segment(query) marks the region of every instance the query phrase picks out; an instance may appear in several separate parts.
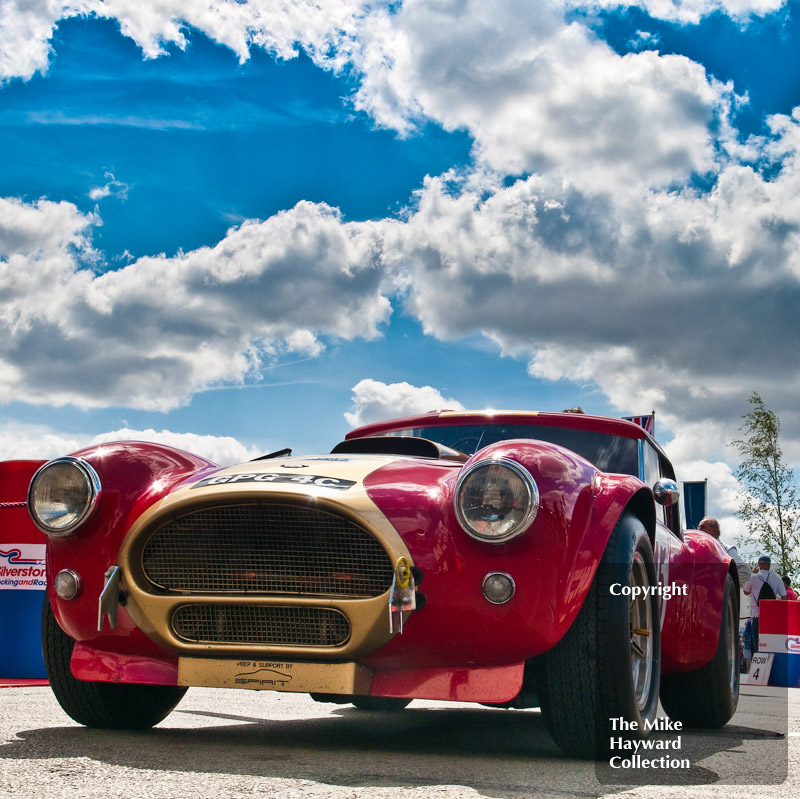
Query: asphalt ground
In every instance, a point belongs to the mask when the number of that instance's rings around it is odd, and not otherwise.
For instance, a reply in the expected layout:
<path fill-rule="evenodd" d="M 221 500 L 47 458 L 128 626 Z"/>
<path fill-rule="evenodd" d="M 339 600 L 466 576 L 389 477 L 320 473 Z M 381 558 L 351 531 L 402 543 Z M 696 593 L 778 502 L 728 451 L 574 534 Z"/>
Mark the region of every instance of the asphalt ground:
<path fill-rule="evenodd" d="M 566 759 L 549 739 L 538 711 L 497 710 L 467 705 L 418 701 L 396 715 L 365 712 L 346 706 L 316 703 L 305 695 L 218 689 L 191 689 L 176 710 L 155 729 L 143 733 L 84 729 L 64 715 L 47 686 L 0 688 L 0 798 L 29 799 L 119 797 L 171 799 L 241 799 L 264 796 L 291 799 L 442 799 L 484 797 L 495 799 L 548 799 L 554 797 L 711 798 L 800 797 L 800 689 L 744 688 L 737 713 L 724 730 L 682 734 L 681 750 L 669 756 L 690 759 L 690 769 L 634 770 L 614 774 L 606 765 Z M 632 779 L 648 785 L 609 784 L 609 780 Z"/>

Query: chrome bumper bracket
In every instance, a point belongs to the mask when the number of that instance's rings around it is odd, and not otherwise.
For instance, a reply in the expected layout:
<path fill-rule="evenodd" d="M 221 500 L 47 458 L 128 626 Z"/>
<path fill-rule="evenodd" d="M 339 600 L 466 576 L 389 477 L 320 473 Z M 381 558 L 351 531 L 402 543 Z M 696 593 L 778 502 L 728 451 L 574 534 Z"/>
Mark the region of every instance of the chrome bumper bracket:
<path fill-rule="evenodd" d="M 119 566 L 115 565 L 107 570 L 104 575 L 105 581 L 104 587 L 99 597 L 98 606 L 98 632 L 102 632 L 105 616 L 108 616 L 111 629 L 116 629 L 117 625 L 117 615 L 119 600 L 119 588 L 121 573 Z"/>

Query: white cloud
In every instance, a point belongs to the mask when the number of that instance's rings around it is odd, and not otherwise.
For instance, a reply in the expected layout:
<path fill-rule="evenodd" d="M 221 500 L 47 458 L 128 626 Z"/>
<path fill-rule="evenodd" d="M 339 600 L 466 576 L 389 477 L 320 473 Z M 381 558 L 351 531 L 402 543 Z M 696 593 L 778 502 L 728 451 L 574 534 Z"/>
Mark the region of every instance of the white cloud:
<path fill-rule="evenodd" d="M 79 449 L 89 443 L 86 436 L 64 434 L 42 425 L 34 425 L 15 422 L 5 422 L 0 428 L 0 461 L 11 460 L 44 460 L 70 453 Z"/>
<path fill-rule="evenodd" d="M 586 27 L 576 22 L 567 23 L 558 4 L 534 4 L 511 0 L 488 3 L 472 0 L 459 3 L 404 3 L 396 13 L 374 13 L 364 20 L 352 58 L 362 77 L 354 102 L 385 126 L 407 133 L 419 119 L 434 119 L 450 130 L 467 129 L 473 137 L 475 153 L 480 162 L 505 174 L 553 174 L 585 188 L 623 190 L 632 184 L 665 185 L 714 168 L 715 151 L 709 125 L 715 120 L 725 120 L 732 99 L 730 89 L 708 79 L 702 66 L 684 57 L 645 52 L 620 56 Z"/>
<path fill-rule="evenodd" d="M 565 5 L 577 8 L 605 8 L 611 10 L 630 7 L 640 7 L 653 18 L 688 24 L 695 24 L 703 18 L 715 13 L 720 12 L 744 23 L 753 17 L 762 17 L 774 12 L 785 5 L 785 0 L 642 0 L 626 2 L 619 0 L 567 0 Z"/>
<path fill-rule="evenodd" d="M 127 198 L 128 187 L 125 183 L 118 181 L 112 173 L 106 172 L 104 176 L 107 182 L 102 186 L 92 188 L 88 193 L 89 198 L 94 201 L 98 201 L 107 197 L 113 196 L 123 200 Z"/>
<path fill-rule="evenodd" d="M 337 62 L 334 51 L 337 44 L 353 36 L 358 22 L 370 4 L 364 0 L 295 0 L 278 4 L 267 0 L 222 0 L 213 3 L 198 0 L 0 0 L 0 82 L 15 77 L 29 79 L 37 71 L 46 71 L 51 51 L 51 40 L 59 20 L 76 16 L 92 16 L 116 21 L 124 35 L 133 39 L 147 58 L 154 58 L 166 53 L 171 46 L 186 48 L 188 28 L 194 28 L 218 43 L 231 49 L 242 61 L 246 60 L 252 47 L 262 48 L 282 59 L 294 58 L 301 48 L 334 67 Z"/>
<path fill-rule="evenodd" d="M 766 156 L 775 158 L 766 177 L 751 165 L 732 162 L 722 168 L 712 192 L 642 190 L 620 194 L 584 192 L 549 177 L 535 175 L 508 188 L 455 191 L 447 180 L 430 179 L 419 196 L 418 209 L 401 232 L 403 239 L 386 247 L 403 272 L 409 310 L 420 318 L 427 333 L 452 340 L 480 330 L 510 355 L 529 356 L 531 374 L 547 380 L 566 379 L 599 387 L 620 411 L 640 413 L 655 408 L 669 411 L 675 423 L 721 418 L 732 438 L 750 392 L 758 387 L 784 421 L 789 440 L 800 440 L 800 420 L 794 411 L 800 384 L 793 343 L 798 339 L 797 309 L 800 298 L 800 172 L 798 159 L 800 110 L 793 117 L 772 118 L 773 138 L 758 145 Z"/>
<path fill-rule="evenodd" d="M 122 428 L 117 430 L 93 436 L 91 441 L 92 445 L 118 441 L 141 441 L 154 442 L 177 448 L 205 458 L 219 465 L 224 466 L 249 461 L 265 454 L 254 448 L 246 446 L 234 438 L 225 436 L 200 435 L 192 433 L 178 433 L 163 429 L 159 431 L 152 429 L 138 430 Z"/>
<path fill-rule="evenodd" d="M 374 337 L 390 312 L 389 298 L 397 291 L 428 333 L 447 340 L 482 332 L 508 354 L 529 359 L 531 375 L 549 380 L 566 379 L 598 387 L 621 412 L 659 411 L 673 433 L 686 424 L 719 418 L 732 439 L 749 395 L 756 387 L 783 420 L 790 453 L 800 451 L 800 416 L 794 411 L 800 375 L 786 349 L 796 339 L 800 241 L 799 117 L 773 117 L 772 134 L 757 145 L 772 162 L 768 178 L 749 165 L 732 162 L 723 168 L 712 192 L 639 190 L 621 195 L 582 192 L 552 177 L 534 176 L 506 187 L 477 172 L 461 184 L 452 176 L 427 180 L 406 220 L 348 223 L 327 206 L 304 203 L 262 222 L 248 220 L 216 245 L 169 258 L 142 258 L 121 269 L 98 276 L 80 265 L 89 229 L 100 220 L 82 215 L 70 204 L 0 202 L 0 321 L 5 335 L 0 336 L 0 398 L 42 403 L 169 408 L 210 386 L 241 383 L 285 350 L 319 355 L 327 337 Z"/>
<path fill-rule="evenodd" d="M 25 205 L 16 201 L 1 201 L 0 210 L 0 270 L 0 402 L 15 400 L 54 405 L 73 403 L 86 407 L 117 405 L 164 410 L 188 400 L 192 393 L 214 385 L 239 383 L 282 352 L 292 350 L 315 356 L 323 347 L 319 334 L 345 339 L 374 337 L 392 309 L 382 289 L 380 227 L 371 223 L 348 224 L 331 208 L 304 202 L 265 221 L 249 221 L 232 230 L 217 244 L 173 257 L 142 258 L 121 269 L 97 275 L 82 265 L 79 249 L 94 218 L 80 215 L 69 203 Z"/>
<path fill-rule="evenodd" d="M 251 46 L 262 48 L 284 59 L 298 55 L 298 45 L 324 59 L 333 45 L 354 32 L 357 22 L 371 4 L 363 0 L 294 0 L 290 2 L 275 3 L 270 0 L 231 0 L 209 3 L 204 0 L 160 0 L 153 2 L 138 0 L 89 0 L 94 15 L 117 20 L 124 35 L 131 37 L 149 58 L 158 57 L 170 44 L 184 49 L 186 42 L 186 28 L 191 27 L 202 32 L 218 43 L 231 49 L 243 61 L 248 58 Z"/>
<path fill-rule="evenodd" d="M 473 136 L 475 157 L 482 164 L 506 174 L 546 173 L 588 190 L 624 190 L 640 185 L 668 186 L 716 168 L 717 146 L 709 128 L 713 122 L 728 131 L 727 113 L 735 99 L 730 88 L 708 79 L 702 66 L 684 57 L 646 52 L 620 56 L 585 25 L 565 19 L 565 11 L 582 4 L 509 0 L 430 3 L 408 0 L 403 4 L 298 0 L 277 5 L 260 0 L 209 4 L 195 1 L 87 0 L 58 7 L 64 15 L 89 11 L 96 16 L 117 19 L 123 33 L 133 38 L 147 57 L 157 57 L 170 45 L 185 47 L 188 27 L 199 30 L 246 59 L 252 46 L 263 48 L 279 58 L 291 58 L 301 46 L 323 68 L 351 71 L 359 81 L 353 104 L 371 114 L 377 123 L 405 134 L 430 118 L 450 130 L 465 129 Z M 736 0 L 729 2 L 647 0 L 646 7 L 656 16 L 682 19 L 728 9 L 735 16 L 766 12 L 776 0 Z M 56 12 L 48 5 L 30 13 L 50 20 Z M 27 17 L 14 7 L 8 14 L 23 27 Z"/>
<path fill-rule="evenodd" d="M 50 53 L 50 40 L 59 20 L 81 13 L 87 4 L 70 0 L 0 0 L 0 83 L 16 77 L 29 79 L 38 71 L 46 71 Z"/>
<path fill-rule="evenodd" d="M 124 428 L 96 435 L 84 433 L 66 434 L 41 425 L 34 425 L 15 422 L 7 422 L 0 427 L 0 460 L 33 459 L 44 460 L 65 455 L 93 445 L 117 441 L 144 441 L 160 443 L 198 455 L 220 465 L 228 465 L 251 460 L 265 453 L 245 445 L 231 437 L 193 434 L 151 429 L 139 430 Z"/>
<path fill-rule="evenodd" d="M 368 378 L 362 380 L 353 387 L 353 407 L 351 412 L 344 414 L 346 421 L 354 427 L 385 419 L 428 412 L 432 410 L 448 409 L 453 410 L 463 410 L 461 403 L 451 398 L 446 398 L 436 389 L 430 386 L 417 387 L 405 382 L 388 384 Z"/>
<path fill-rule="evenodd" d="M 0 81 L 16 77 L 26 79 L 47 68 L 53 34 L 59 21 L 79 15 L 116 20 L 123 34 L 134 40 L 147 58 L 155 58 L 167 52 L 170 47 L 186 48 L 188 28 L 194 28 L 232 51 L 244 62 L 253 47 L 262 48 L 284 60 L 296 56 L 301 46 L 319 63 L 340 69 L 358 53 L 365 39 L 373 39 L 369 54 L 363 54 L 358 64 L 367 71 L 383 70 L 387 61 L 401 61 L 413 39 L 413 29 L 429 21 L 456 22 L 468 29 L 475 18 L 491 25 L 480 50 L 501 51 L 484 45 L 503 43 L 500 34 L 504 22 L 513 17 L 520 25 L 509 30 L 517 41 L 531 37 L 526 23 L 533 18 L 535 32 L 539 35 L 570 10 L 623 9 L 638 5 L 654 18 L 693 24 L 718 11 L 743 22 L 779 10 L 786 0 L 641 0 L 637 2 L 612 0 L 566 0 L 532 4 L 521 0 L 508 0 L 491 4 L 455 2 L 426 3 L 419 0 L 405 0 L 397 13 L 396 3 L 364 0 L 293 0 L 277 4 L 268 0 L 223 0 L 213 3 L 201 0 L 0 0 Z M 398 21 L 405 19 L 412 21 L 411 39 Z M 430 37 L 437 35 L 436 28 L 424 32 Z M 491 21 L 496 8 L 496 22 Z"/>
<path fill-rule="evenodd" d="M 7 259 L 19 253 L 26 253 L 35 257 L 47 254 L 68 252 L 72 249 L 84 249 L 88 247 L 90 228 L 99 221 L 95 216 L 81 214 L 73 204 L 66 202 L 53 202 L 43 199 L 28 204 L 17 198 L 0 198 L 0 259 Z"/>

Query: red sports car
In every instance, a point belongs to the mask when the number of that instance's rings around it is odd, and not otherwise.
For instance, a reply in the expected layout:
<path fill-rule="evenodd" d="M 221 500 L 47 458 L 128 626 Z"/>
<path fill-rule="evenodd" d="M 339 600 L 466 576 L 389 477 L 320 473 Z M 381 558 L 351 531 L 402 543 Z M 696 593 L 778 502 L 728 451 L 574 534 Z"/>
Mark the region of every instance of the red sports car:
<path fill-rule="evenodd" d="M 572 413 L 444 411 L 373 424 L 352 431 L 330 454 L 293 457 L 286 451 L 228 468 L 162 445 L 126 442 L 97 446 L 43 464 L 31 479 L 27 505 L 34 523 L 46 534 L 48 594 L 43 620 L 43 652 L 53 691 L 67 714 L 85 726 L 139 729 L 157 724 L 177 705 L 189 685 L 308 692 L 316 699 L 374 710 L 400 710 L 415 698 L 465 701 L 503 707 L 540 707 L 553 739 L 571 756 L 594 757 L 608 753 L 610 736 L 647 737 L 660 699 L 667 714 L 689 726 L 722 727 L 736 710 L 738 694 L 738 577 L 725 549 L 705 533 L 683 530 L 676 477 L 663 451 L 642 427 L 623 420 Z"/>

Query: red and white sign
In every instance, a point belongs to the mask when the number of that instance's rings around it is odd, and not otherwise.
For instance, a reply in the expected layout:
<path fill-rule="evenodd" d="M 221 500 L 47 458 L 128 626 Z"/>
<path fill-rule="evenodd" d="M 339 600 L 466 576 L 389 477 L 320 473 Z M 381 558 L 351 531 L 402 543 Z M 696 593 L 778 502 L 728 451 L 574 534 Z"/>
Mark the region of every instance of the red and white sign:
<path fill-rule="evenodd" d="M 800 602 L 781 600 L 765 600 L 760 607 L 759 634 L 759 653 L 783 653 L 800 654 Z"/>
<path fill-rule="evenodd" d="M 19 543 L 0 543 L 0 590 L 44 590 L 46 585 L 45 552 L 46 548 L 44 544 Z"/>

